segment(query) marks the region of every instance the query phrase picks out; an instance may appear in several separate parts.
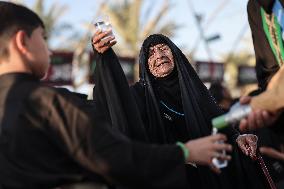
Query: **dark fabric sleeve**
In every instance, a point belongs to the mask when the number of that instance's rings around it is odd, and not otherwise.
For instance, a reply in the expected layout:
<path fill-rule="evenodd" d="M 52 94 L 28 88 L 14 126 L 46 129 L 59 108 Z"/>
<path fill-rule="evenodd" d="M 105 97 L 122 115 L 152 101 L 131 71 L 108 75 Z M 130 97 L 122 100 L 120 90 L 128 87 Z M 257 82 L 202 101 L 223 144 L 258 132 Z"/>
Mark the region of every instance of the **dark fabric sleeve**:
<path fill-rule="evenodd" d="M 132 142 L 125 136 L 116 130 L 111 129 L 109 122 L 105 121 L 105 117 L 99 111 L 95 111 L 89 104 L 85 104 L 85 100 L 71 96 L 66 93 L 60 94 L 49 95 L 50 98 L 42 100 L 41 98 L 37 99 L 33 99 L 33 107 L 42 107 L 47 111 L 41 112 L 43 118 L 48 119 L 45 125 L 45 129 L 48 134 L 49 138 L 53 141 L 64 151 L 82 167 L 82 172 L 89 179 L 95 178 L 98 174 L 102 176 L 111 183 L 118 185 L 136 188 L 186 188 L 186 181 L 184 159 L 182 150 L 178 146 L 172 145 L 159 146 L 142 144 L 137 142 Z"/>
<path fill-rule="evenodd" d="M 71 92 L 71 91 L 65 88 L 57 87 L 59 88 L 55 88 L 58 92 L 62 93 L 66 93 L 70 95 L 71 94 L 72 94 L 80 98 L 85 99 L 87 100 L 88 96 L 85 94 L 75 92 Z"/>
<path fill-rule="evenodd" d="M 139 143 L 131 142 L 123 136 L 118 137 L 116 133 L 112 130 L 108 131 L 103 131 L 104 135 L 98 134 L 101 132 L 92 132 L 94 136 L 90 138 L 97 138 L 99 142 L 92 140 L 91 144 L 94 143 L 95 151 L 105 163 L 108 170 L 106 176 L 109 177 L 112 182 L 135 188 L 182 188 L 186 187 L 186 179 L 185 168 L 183 159 L 183 155 L 180 150 L 180 149 L 174 146 L 166 145 L 162 147 L 154 145 L 147 145 Z M 109 127 L 108 123 L 101 121 L 100 123 L 102 127 L 101 129 L 107 130 Z"/>
<path fill-rule="evenodd" d="M 140 141 L 148 141 L 147 137 L 146 132 L 133 96 L 130 92 L 129 86 L 125 76 L 118 59 L 116 55 L 112 49 L 110 49 L 103 54 L 99 54 L 95 51 L 95 55 L 97 64 L 95 71 L 95 86 L 93 94 L 93 97 L 96 102 L 96 106 L 103 111 L 106 116 L 111 122 L 112 127 L 120 131 L 131 138 L 134 138 Z"/>
<path fill-rule="evenodd" d="M 147 131 L 148 119 L 147 121 L 147 116 L 146 111 L 147 113 L 146 106 L 146 101 L 143 89 L 142 84 L 139 82 L 136 83 L 130 87 L 130 91 L 133 96 L 135 100 L 135 102 L 138 108 L 138 110 L 143 122 L 146 129 Z"/>
<path fill-rule="evenodd" d="M 255 54 L 256 60 L 256 72 L 259 86 L 261 90 L 265 90 L 266 87 L 272 76 L 278 71 L 279 67 L 276 59 L 270 47 L 269 42 L 266 37 L 265 33 L 263 29 L 260 7 L 257 0 L 249 0 L 247 7 L 249 25 L 250 25 L 252 36 Z M 271 4 L 271 1 L 264 0 L 260 0 L 264 3 L 268 3 L 267 7 L 270 8 L 269 4 Z"/>

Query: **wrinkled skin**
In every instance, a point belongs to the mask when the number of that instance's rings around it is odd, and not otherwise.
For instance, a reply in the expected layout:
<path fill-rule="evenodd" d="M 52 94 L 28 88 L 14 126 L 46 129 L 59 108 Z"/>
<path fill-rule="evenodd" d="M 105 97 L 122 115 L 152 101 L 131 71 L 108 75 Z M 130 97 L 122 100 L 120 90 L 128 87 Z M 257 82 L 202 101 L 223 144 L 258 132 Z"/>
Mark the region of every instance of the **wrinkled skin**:
<path fill-rule="evenodd" d="M 148 64 L 149 70 L 152 75 L 156 77 L 164 77 L 168 75 L 173 71 L 174 67 L 174 62 L 173 55 L 169 46 L 165 44 L 158 44 L 149 48 L 149 53 Z"/>

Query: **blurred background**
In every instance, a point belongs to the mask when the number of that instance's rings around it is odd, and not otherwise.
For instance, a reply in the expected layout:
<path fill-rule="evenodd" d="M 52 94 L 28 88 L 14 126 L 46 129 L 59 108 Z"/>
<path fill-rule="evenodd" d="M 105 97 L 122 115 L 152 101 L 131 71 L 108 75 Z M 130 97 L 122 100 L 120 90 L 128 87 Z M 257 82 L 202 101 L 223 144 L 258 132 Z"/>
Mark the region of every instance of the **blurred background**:
<path fill-rule="evenodd" d="M 155 33 L 162 33 L 171 38 L 182 50 L 186 55 L 207 87 L 210 87 L 211 83 L 218 82 L 228 88 L 233 97 L 239 97 L 257 88 L 254 66 L 255 62 L 250 30 L 247 18 L 246 0 L 216 0 L 212 1 L 204 0 L 96 0 L 89 1 L 73 0 L 14 0 L 13 2 L 24 4 L 38 13 L 45 22 L 49 46 L 53 53 L 50 69 L 44 81 L 51 85 L 67 87 L 71 90 L 91 95 L 93 84 L 93 73 L 96 63 L 92 55 L 91 37 L 94 33 L 95 29 L 92 23 L 99 15 L 104 14 L 108 15 L 115 35 L 118 41 L 114 48 L 120 59 L 121 64 L 130 84 L 138 80 L 137 59 L 142 41 L 149 35 Z"/>

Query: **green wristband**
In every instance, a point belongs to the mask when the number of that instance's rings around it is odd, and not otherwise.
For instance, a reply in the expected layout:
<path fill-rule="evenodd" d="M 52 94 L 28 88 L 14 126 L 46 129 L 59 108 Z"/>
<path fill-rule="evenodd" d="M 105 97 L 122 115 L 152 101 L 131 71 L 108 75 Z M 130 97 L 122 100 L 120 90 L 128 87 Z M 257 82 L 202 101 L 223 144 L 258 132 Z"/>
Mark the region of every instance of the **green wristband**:
<path fill-rule="evenodd" d="M 189 151 L 184 144 L 185 143 L 180 142 L 176 142 L 176 145 L 180 147 L 182 149 L 184 156 L 185 160 L 187 160 L 189 156 Z"/>

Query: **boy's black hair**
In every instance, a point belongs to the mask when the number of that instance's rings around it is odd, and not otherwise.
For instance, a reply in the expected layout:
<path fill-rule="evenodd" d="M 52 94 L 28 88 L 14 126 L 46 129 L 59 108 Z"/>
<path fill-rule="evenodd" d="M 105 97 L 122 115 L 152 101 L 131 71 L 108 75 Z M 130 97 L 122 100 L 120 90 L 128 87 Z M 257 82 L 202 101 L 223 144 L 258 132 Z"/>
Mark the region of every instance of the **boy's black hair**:
<path fill-rule="evenodd" d="M 25 31 L 28 36 L 30 36 L 35 29 L 40 26 L 40 27 L 44 28 L 44 24 L 43 22 L 36 13 L 29 9 L 21 5 L 16 4 L 9 2 L 0 1 L 0 57 L 8 56 L 7 43 L 7 42 L 17 31 L 21 30 Z"/>

